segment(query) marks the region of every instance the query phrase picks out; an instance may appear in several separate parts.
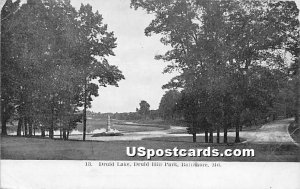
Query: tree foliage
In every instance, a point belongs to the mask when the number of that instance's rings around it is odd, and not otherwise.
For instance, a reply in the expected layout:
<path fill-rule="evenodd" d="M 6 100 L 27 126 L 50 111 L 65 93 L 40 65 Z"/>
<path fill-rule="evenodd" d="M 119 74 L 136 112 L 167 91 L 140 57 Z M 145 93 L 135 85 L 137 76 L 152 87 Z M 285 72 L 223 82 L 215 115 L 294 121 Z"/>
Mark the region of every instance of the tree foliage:
<path fill-rule="evenodd" d="M 251 115 L 253 120 L 263 117 L 267 117 L 276 113 L 276 105 L 281 91 L 285 91 L 288 82 L 292 79 L 289 73 L 289 64 L 285 59 L 286 54 L 292 57 L 291 61 L 295 62 L 299 45 L 299 20 L 297 19 L 299 12 L 295 3 L 290 1 L 238 1 L 234 0 L 222 1 L 190 0 L 186 1 L 176 0 L 161 1 L 131 0 L 131 6 L 136 9 L 141 8 L 154 15 L 154 19 L 145 30 L 145 35 L 162 34 L 161 42 L 171 47 L 165 54 L 156 56 L 156 59 L 160 59 L 170 63 L 163 72 L 179 71 L 180 75 L 172 79 L 170 83 L 163 87 L 167 88 L 182 87 L 182 106 L 186 120 L 190 123 L 191 132 L 198 132 L 197 127 L 206 128 L 207 124 L 201 124 L 207 121 L 210 125 L 210 130 L 216 130 L 218 143 L 220 128 L 222 127 L 227 131 L 228 126 L 236 126 L 236 142 L 240 142 L 239 131 L 244 120 Z"/>
<path fill-rule="evenodd" d="M 113 50 L 116 46 L 116 39 L 113 33 L 107 30 L 107 25 L 102 22 L 103 18 L 98 12 L 93 12 L 91 5 L 82 5 L 78 11 L 71 5 L 69 0 L 29 0 L 20 6 L 20 2 L 8 0 L 1 11 L 1 17 L 5 19 L 1 24 L 1 38 L 3 42 L 1 46 L 1 78 L 2 82 L 1 103 L 7 105 L 0 112 L 19 121 L 18 135 L 23 128 L 24 135 L 32 135 L 32 129 L 39 129 L 44 136 L 44 131 L 48 129 L 51 139 L 54 135 L 54 130 L 62 130 L 65 138 L 68 132 L 76 126 L 76 122 L 86 119 L 86 115 L 79 112 L 79 108 L 83 106 L 84 112 L 91 106 L 92 96 L 98 96 L 98 87 L 110 85 L 118 86 L 118 81 L 125 78 L 116 66 L 108 64 L 107 56 L 114 56 Z M 5 117 L 2 121 L 2 133 L 5 134 L 5 123 L 9 120 Z"/>
<path fill-rule="evenodd" d="M 139 103 L 140 109 L 139 107 L 138 112 L 144 119 L 148 118 L 146 117 L 149 116 L 150 112 L 150 105 L 147 101 L 143 100 L 141 100 L 141 102 Z"/>
<path fill-rule="evenodd" d="M 159 106 L 159 111 L 163 119 L 175 119 L 176 117 L 180 117 L 180 113 L 178 105 L 179 99 L 180 101 L 181 96 L 180 92 L 176 90 L 170 90 L 166 92 L 161 99 Z"/>

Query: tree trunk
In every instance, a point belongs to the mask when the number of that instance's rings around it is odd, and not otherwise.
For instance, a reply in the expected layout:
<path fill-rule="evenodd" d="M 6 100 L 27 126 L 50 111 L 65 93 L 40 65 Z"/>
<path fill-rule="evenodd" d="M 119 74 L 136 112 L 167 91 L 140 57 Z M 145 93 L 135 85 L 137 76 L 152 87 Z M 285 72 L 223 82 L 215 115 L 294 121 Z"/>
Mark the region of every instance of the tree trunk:
<path fill-rule="evenodd" d="M 210 129 L 209 143 L 213 143 L 213 129 Z"/>
<path fill-rule="evenodd" d="M 59 124 L 60 138 L 61 139 L 63 139 L 63 134 L 62 121 L 62 117 L 60 117 Z"/>
<path fill-rule="evenodd" d="M 32 129 L 33 131 L 32 122 L 32 118 L 28 118 L 28 124 L 29 136 L 32 136 Z"/>
<path fill-rule="evenodd" d="M 227 129 L 227 125 L 225 125 L 224 130 L 224 143 L 227 143 L 227 134 L 228 130 Z"/>
<path fill-rule="evenodd" d="M 208 143 L 208 129 L 205 129 L 205 143 Z"/>
<path fill-rule="evenodd" d="M 41 127 L 41 137 L 45 137 L 45 128 L 43 127 Z"/>
<path fill-rule="evenodd" d="M 240 120 L 239 115 L 236 120 L 236 124 L 235 122 L 236 126 L 235 124 L 236 130 L 236 132 L 235 143 L 239 143 L 240 141 L 239 135 L 240 127 L 240 122 L 239 118 Z"/>
<path fill-rule="evenodd" d="M 63 129 L 63 139 L 66 140 L 67 140 L 67 138 L 66 129 Z"/>
<path fill-rule="evenodd" d="M 28 130 L 27 125 L 28 125 L 28 121 L 26 116 L 24 119 L 24 135 L 27 136 L 28 135 L 28 131 L 27 133 Z"/>
<path fill-rule="evenodd" d="M 23 136 L 25 136 L 25 117 L 21 118 L 23 119 L 22 124 L 23 122 L 22 126 Z"/>
<path fill-rule="evenodd" d="M 54 135 L 54 131 L 53 126 L 54 128 L 53 121 L 51 124 L 51 128 L 49 130 L 49 138 L 53 139 Z"/>
<path fill-rule="evenodd" d="M 220 143 L 220 128 L 218 124 L 217 129 L 217 143 Z"/>
<path fill-rule="evenodd" d="M 87 88 L 86 90 L 87 86 L 87 81 L 85 77 L 84 93 L 84 102 L 83 117 L 83 141 L 85 141 L 86 137 L 86 117 L 87 101 Z"/>
<path fill-rule="evenodd" d="M 196 133 L 194 131 L 192 135 L 193 135 L 193 141 L 195 144 L 196 140 Z"/>
<path fill-rule="evenodd" d="M 23 122 L 23 118 L 21 118 L 23 117 L 19 118 L 18 123 L 17 132 L 17 136 L 21 136 Z"/>
<path fill-rule="evenodd" d="M 54 137 L 54 97 L 52 100 L 51 115 L 51 124 L 49 132 L 49 138 L 53 139 Z"/>
<path fill-rule="evenodd" d="M 2 130 L 1 135 L 6 136 L 7 134 L 7 127 L 6 123 L 7 125 L 7 120 L 2 118 L 1 120 L 2 124 L 1 122 L 2 126 Z"/>

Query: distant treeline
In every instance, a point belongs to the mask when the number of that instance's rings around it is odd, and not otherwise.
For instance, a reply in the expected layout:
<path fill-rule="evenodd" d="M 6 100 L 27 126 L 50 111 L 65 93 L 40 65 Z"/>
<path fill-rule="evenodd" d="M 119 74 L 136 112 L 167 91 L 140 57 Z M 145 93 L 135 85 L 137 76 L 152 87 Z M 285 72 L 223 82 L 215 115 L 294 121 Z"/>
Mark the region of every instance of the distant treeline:
<path fill-rule="evenodd" d="M 107 118 L 109 115 L 111 119 L 122 120 L 132 120 L 130 121 L 137 120 L 143 120 L 145 117 L 141 114 L 138 112 L 132 112 L 114 113 L 98 113 L 90 111 L 87 111 L 87 117 L 93 118 L 96 119 L 107 119 Z M 152 119 L 152 120 L 156 119 L 160 119 L 162 118 L 159 112 L 159 110 L 150 110 L 149 112 L 149 116 L 147 113 L 146 119 Z"/>

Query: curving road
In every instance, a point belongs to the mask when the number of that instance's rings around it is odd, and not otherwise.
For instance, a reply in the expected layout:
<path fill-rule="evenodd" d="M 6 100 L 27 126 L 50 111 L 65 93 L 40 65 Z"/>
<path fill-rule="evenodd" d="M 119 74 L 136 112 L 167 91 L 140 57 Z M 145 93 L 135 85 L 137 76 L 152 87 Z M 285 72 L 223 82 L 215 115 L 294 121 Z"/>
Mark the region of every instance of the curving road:
<path fill-rule="evenodd" d="M 295 118 L 288 118 L 290 119 L 278 120 L 268 123 L 264 125 L 259 129 L 255 131 L 246 131 L 240 132 L 240 137 L 246 139 L 246 142 L 253 143 L 289 143 L 298 144 L 294 142 L 294 141 L 291 137 L 288 131 L 288 128 L 290 124 L 294 119 Z M 235 133 L 228 133 L 229 136 L 235 136 Z"/>

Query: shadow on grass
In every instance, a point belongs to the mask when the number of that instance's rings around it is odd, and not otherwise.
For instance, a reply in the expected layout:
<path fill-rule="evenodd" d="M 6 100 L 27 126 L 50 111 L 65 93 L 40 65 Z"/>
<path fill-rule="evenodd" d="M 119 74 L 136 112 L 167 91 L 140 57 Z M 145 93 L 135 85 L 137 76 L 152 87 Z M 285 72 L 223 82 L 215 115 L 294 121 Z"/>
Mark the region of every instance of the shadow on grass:
<path fill-rule="evenodd" d="M 160 137 L 146 138 L 142 140 L 144 140 L 167 142 L 171 142 L 188 143 L 194 143 L 192 140 L 192 134 L 191 136 L 175 137 Z M 223 143 L 224 139 L 224 137 L 222 136 L 220 136 L 220 143 L 217 143 L 217 138 L 218 137 L 214 136 L 213 141 L 213 143 L 205 143 L 205 141 L 204 136 L 197 136 L 196 138 L 196 142 L 194 142 L 198 144 L 209 145 L 230 145 L 239 144 L 239 143 L 235 143 L 235 137 L 227 137 L 227 143 Z M 245 141 L 245 139 L 241 138 L 240 139 L 240 143 L 241 143 Z"/>

